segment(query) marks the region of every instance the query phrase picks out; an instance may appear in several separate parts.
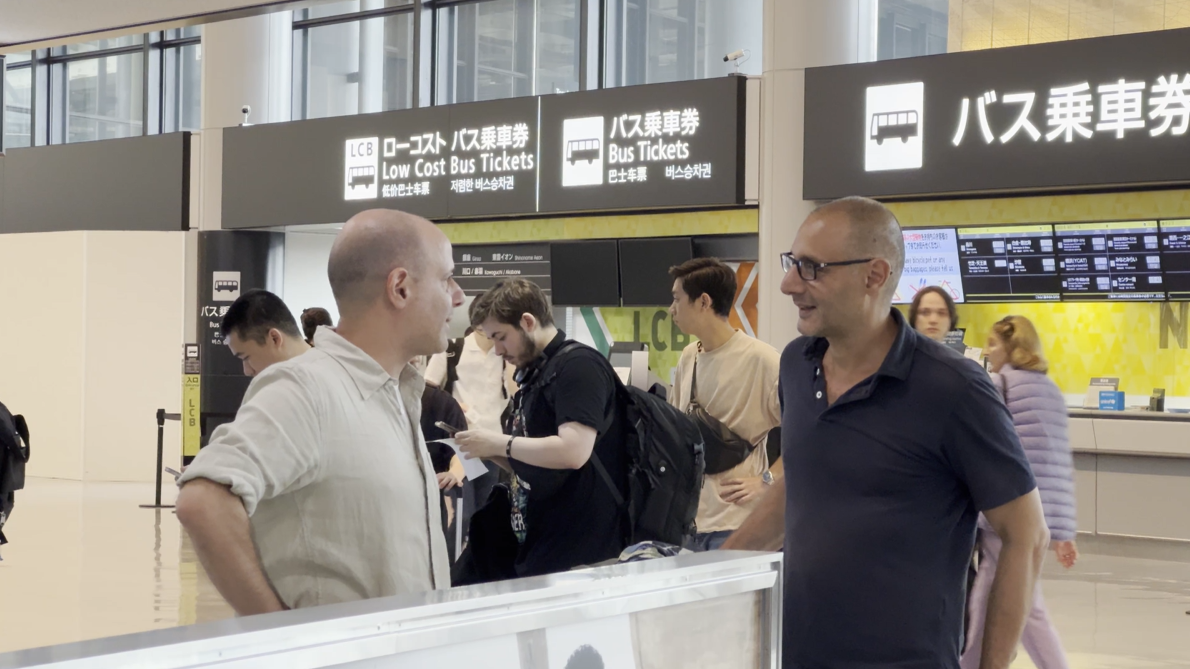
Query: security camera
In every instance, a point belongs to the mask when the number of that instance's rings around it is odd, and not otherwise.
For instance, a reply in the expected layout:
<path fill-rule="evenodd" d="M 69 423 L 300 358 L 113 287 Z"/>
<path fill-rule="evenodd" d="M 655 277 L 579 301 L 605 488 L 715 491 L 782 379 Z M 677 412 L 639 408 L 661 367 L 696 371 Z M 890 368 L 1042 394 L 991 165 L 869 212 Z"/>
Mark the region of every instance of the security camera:
<path fill-rule="evenodd" d="M 246 104 L 242 106 L 240 110 L 243 115 L 243 120 L 240 126 L 249 126 L 253 125 L 249 122 L 249 117 L 252 111 L 250 105 Z"/>
<path fill-rule="evenodd" d="M 749 49 L 739 49 L 725 55 L 723 59 L 724 63 L 729 62 L 733 63 L 734 74 L 738 75 L 740 64 L 747 61 L 750 57 L 751 53 Z"/>

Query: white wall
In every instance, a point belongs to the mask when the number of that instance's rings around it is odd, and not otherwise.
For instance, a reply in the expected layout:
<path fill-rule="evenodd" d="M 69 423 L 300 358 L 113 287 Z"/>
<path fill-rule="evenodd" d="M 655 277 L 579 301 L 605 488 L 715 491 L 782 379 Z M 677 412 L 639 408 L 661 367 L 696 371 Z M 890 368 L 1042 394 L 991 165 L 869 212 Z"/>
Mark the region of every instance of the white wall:
<path fill-rule="evenodd" d="M 285 234 L 284 265 L 284 277 L 281 296 L 297 319 L 306 308 L 319 307 L 327 309 L 337 324 L 339 316 L 327 276 L 327 267 L 331 248 L 335 239 L 335 234 L 291 232 Z"/>
<path fill-rule="evenodd" d="M 84 437 L 84 479 L 89 480 L 118 481 L 151 481 L 155 477 L 156 411 L 160 407 L 177 414 L 181 406 L 181 369 L 184 315 L 184 232 L 88 232 L 87 241 Z M 176 467 L 181 457 L 180 422 L 166 422 L 165 462 Z"/>
<path fill-rule="evenodd" d="M 184 232 L 65 232 L 0 235 L 0 291 L 10 323 L 0 330 L 0 402 L 29 419 L 33 452 L 28 471 L 31 476 L 85 480 L 150 481 L 155 478 L 156 408 L 177 412 L 180 407 L 180 368 L 184 306 Z M 166 423 L 166 462 L 178 463 L 180 455 L 180 431 L 177 423 Z"/>
<path fill-rule="evenodd" d="M 13 413 L 25 415 L 30 425 L 31 459 L 26 473 L 33 476 L 81 479 L 83 470 L 83 404 L 86 232 L 58 232 L 52 233 L 0 235 L 0 290 L 6 322 L 0 331 L 0 399 Z"/>

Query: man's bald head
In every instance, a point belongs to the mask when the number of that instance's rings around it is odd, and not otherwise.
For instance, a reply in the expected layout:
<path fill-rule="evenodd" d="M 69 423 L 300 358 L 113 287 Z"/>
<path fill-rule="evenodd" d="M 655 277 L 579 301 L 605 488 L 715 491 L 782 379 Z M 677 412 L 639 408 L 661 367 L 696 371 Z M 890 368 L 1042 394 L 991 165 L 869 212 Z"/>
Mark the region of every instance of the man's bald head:
<path fill-rule="evenodd" d="M 328 266 L 328 277 L 340 314 L 357 313 L 370 307 L 384 296 L 389 275 L 397 268 L 404 268 L 416 277 L 424 267 L 429 239 L 442 234 L 433 224 L 424 218 L 398 211 L 377 209 L 361 212 L 348 221 L 337 237 L 331 251 Z"/>
<path fill-rule="evenodd" d="M 884 204 L 868 198 L 853 196 L 833 201 L 819 207 L 811 214 L 811 218 L 831 219 L 845 224 L 848 237 L 849 258 L 882 258 L 890 264 L 890 275 L 886 291 L 890 295 L 895 291 L 903 272 L 905 256 L 902 230 L 894 214 Z"/>

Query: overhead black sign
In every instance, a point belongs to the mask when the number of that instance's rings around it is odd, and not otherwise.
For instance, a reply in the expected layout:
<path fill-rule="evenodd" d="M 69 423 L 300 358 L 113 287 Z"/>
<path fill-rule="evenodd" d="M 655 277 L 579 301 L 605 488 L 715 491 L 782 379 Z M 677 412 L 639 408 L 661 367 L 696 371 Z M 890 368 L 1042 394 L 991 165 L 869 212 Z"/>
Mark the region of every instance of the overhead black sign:
<path fill-rule="evenodd" d="M 550 270 L 550 244 L 505 244 L 501 245 L 462 245 L 453 247 L 455 267 L 455 279 L 466 295 L 481 295 L 502 280 L 512 278 L 522 278 L 533 282 L 543 289 L 548 295 L 551 291 Z"/>
<path fill-rule="evenodd" d="M 803 194 L 808 199 L 827 199 L 856 194 L 876 197 L 999 191 L 1045 191 L 1190 182 L 1190 64 L 1190 29 L 1185 29 L 950 54 L 807 70 Z"/>
<path fill-rule="evenodd" d="M 744 79 L 727 78 L 485 102 L 225 129 L 223 139 L 223 227 L 231 229 L 342 222 L 368 208 L 395 208 L 436 220 L 575 211 L 743 204 Z"/>
<path fill-rule="evenodd" d="M 617 88 L 546 96 L 541 99 L 542 152 L 540 207 L 541 212 L 742 204 L 744 171 L 745 78 L 727 77 L 719 79 Z"/>
<path fill-rule="evenodd" d="M 0 233 L 71 231 L 76 230 L 138 231 L 180 231 L 189 228 L 190 164 L 190 133 L 170 133 L 91 142 L 10 149 L 0 160 Z"/>
<path fill-rule="evenodd" d="M 1165 288 L 1161 265 L 1158 224 L 1155 220 L 1081 224 L 1064 224 L 1055 226 L 1056 244 L 1062 281 L 1063 299 L 1087 301 L 1122 300 L 1152 301 L 1165 299 Z"/>

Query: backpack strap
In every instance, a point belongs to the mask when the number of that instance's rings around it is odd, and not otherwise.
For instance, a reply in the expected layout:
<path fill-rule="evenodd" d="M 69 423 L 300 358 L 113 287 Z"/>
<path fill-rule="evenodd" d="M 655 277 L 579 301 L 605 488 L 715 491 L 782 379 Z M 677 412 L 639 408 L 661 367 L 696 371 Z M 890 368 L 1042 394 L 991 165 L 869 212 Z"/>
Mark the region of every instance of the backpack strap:
<path fill-rule="evenodd" d="M 448 394 L 452 394 L 454 386 L 458 379 L 458 374 L 457 370 L 465 344 L 465 338 L 451 340 L 446 351 L 446 378 L 441 389 Z"/>

